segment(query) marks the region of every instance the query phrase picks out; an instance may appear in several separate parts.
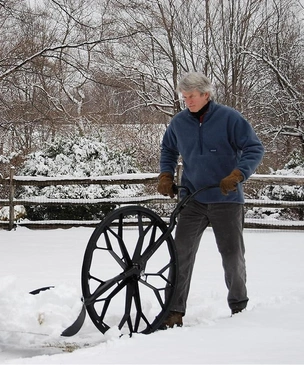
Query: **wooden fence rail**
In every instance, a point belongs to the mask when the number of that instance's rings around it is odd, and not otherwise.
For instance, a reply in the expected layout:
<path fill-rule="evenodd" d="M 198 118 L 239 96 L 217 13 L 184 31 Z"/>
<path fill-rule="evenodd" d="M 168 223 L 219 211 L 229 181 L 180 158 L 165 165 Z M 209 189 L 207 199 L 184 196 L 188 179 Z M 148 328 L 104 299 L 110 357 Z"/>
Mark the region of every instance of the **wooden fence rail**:
<path fill-rule="evenodd" d="M 66 177 L 48 177 L 14 176 L 14 169 L 12 167 L 9 178 L 2 178 L 0 174 L 0 185 L 8 186 L 9 193 L 7 199 L 0 199 L 0 206 L 9 206 L 9 220 L 0 222 L 0 227 L 5 228 L 12 229 L 17 225 L 27 226 L 33 228 L 37 227 L 46 228 L 63 226 L 65 227 L 81 225 L 94 226 L 99 222 L 93 221 L 71 221 L 63 223 L 62 221 L 18 222 L 15 221 L 15 205 L 71 205 L 94 204 L 142 204 L 155 203 L 176 202 L 176 199 L 172 199 L 156 195 L 120 198 L 84 199 L 50 199 L 44 198 L 42 202 L 40 198 L 29 198 L 21 199 L 15 198 L 15 188 L 21 186 L 41 186 L 64 185 L 87 185 L 96 184 L 101 185 L 154 184 L 156 189 L 157 179 L 158 173 L 125 174 L 106 176 L 100 176 L 84 178 Z M 304 185 L 304 176 L 293 176 L 263 175 L 253 174 L 244 185 L 258 183 L 277 185 Z M 261 220 L 254 219 L 245 221 L 245 227 L 260 228 L 274 228 L 304 230 L 304 221 L 284 221 L 268 222 Z M 245 199 L 245 207 L 252 207 L 288 208 L 304 209 L 304 201 L 286 201 L 251 199 Z M 180 177 L 180 169 L 177 176 Z"/>

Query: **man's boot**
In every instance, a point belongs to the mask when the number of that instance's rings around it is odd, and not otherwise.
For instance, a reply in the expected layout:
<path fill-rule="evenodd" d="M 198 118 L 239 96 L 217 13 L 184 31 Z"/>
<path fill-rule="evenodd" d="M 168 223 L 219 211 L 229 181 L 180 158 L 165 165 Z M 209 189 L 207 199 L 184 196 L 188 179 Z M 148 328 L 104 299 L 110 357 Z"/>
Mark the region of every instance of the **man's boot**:
<path fill-rule="evenodd" d="M 174 311 L 170 311 L 166 319 L 164 321 L 160 326 L 159 329 L 161 330 L 165 330 L 168 328 L 173 328 L 174 326 L 181 327 L 183 326 L 182 316 L 183 318 L 184 314 L 183 313 Z"/>

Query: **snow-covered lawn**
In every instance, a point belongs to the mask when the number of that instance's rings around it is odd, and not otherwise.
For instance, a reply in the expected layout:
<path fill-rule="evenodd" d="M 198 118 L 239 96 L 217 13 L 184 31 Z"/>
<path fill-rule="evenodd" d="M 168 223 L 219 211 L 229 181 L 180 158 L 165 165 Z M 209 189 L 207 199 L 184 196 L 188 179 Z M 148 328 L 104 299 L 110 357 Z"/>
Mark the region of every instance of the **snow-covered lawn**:
<path fill-rule="evenodd" d="M 250 300 L 247 311 L 231 317 L 226 301 L 226 291 L 220 257 L 216 248 L 212 230 L 206 229 L 197 257 L 184 327 L 158 332 L 148 335 L 135 334 L 131 338 L 124 336 L 120 338 L 117 330 L 113 327 L 104 335 L 98 331 L 87 316 L 83 327 L 78 334 L 71 338 L 60 337 L 60 333 L 75 320 L 81 307 L 81 294 L 80 281 L 83 253 L 94 228 L 81 228 L 49 230 L 31 230 L 20 227 L 15 231 L 0 230 L 0 364 L 198 364 L 304 364 L 304 232 L 289 232 L 258 230 L 245 230 L 245 236 L 247 252 L 248 288 Z M 30 296 L 29 291 L 50 285 L 56 288 Z"/>

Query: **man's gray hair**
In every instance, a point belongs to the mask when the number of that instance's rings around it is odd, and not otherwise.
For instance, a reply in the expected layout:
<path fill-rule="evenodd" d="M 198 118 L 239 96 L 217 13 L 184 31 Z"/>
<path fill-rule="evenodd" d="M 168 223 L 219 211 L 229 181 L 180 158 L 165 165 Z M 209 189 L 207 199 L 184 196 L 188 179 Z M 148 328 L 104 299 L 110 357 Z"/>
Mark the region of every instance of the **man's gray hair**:
<path fill-rule="evenodd" d="M 203 73 L 199 72 L 189 72 L 181 78 L 179 82 L 177 87 L 177 91 L 180 92 L 184 91 L 187 92 L 194 90 L 196 90 L 203 94 L 203 93 L 207 93 L 206 92 L 210 94 L 210 98 L 212 98 L 214 94 L 214 91 L 213 86 L 209 78 L 204 75 Z"/>

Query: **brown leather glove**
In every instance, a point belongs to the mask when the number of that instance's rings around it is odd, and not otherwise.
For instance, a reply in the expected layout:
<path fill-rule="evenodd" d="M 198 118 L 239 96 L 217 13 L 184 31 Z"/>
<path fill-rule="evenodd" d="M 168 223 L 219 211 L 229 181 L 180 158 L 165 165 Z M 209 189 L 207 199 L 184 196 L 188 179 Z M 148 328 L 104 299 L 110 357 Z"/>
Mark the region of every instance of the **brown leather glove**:
<path fill-rule="evenodd" d="M 228 192 L 231 191 L 236 191 L 237 189 L 237 184 L 242 181 L 243 181 L 243 176 L 240 170 L 236 169 L 232 171 L 230 175 L 222 179 L 220 183 L 220 188 L 223 195 L 228 195 Z"/>
<path fill-rule="evenodd" d="M 172 174 L 167 172 L 164 172 L 159 175 L 158 180 L 159 181 L 157 189 L 159 193 L 166 196 L 169 195 L 172 199 L 174 196 L 173 187 L 174 183 L 173 182 L 174 178 Z"/>

